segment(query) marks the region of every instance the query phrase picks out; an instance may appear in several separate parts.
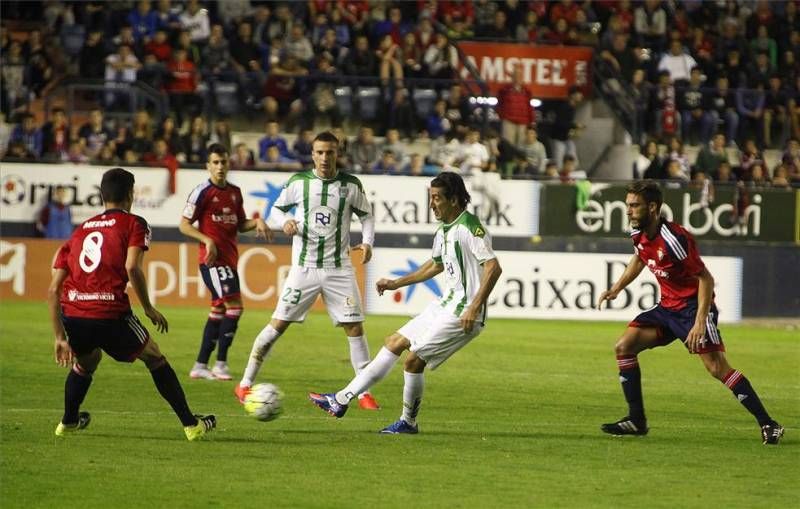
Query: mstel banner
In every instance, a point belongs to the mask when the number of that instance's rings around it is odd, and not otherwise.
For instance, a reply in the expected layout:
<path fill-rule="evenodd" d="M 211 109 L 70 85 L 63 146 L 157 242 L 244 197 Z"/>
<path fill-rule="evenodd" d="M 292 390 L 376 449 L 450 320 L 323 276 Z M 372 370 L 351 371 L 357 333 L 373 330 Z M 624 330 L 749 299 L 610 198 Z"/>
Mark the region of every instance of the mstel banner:
<path fill-rule="evenodd" d="M 655 305 L 659 299 L 658 287 L 654 277 L 646 270 L 606 309 L 599 311 L 594 308 L 600 293 L 613 284 L 623 272 L 631 255 L 618 254 L 516 252 L 498 251 L 497 254 L 504 271 L 490 299 L 490 317 L 534 319 L 564 319 L 629 321 L 639 313 Z M 415 315 L 432 300 L 442 295 L 443 280 L 436 278 L 377 296 L 374 282 L 383 277 L 396 278 L 415 270 L 430 258 L 430 249 L 376 248 L 371 262 L 365 268 L 353 260 L 359 282 L 366 282 L 361 288 L 367 314 Z M 144 267 L 151 299 L 156 305 L 178 305 L 207 306 L 209 295 L 197 270 L 197 247 L 188 243 L 153 243 L 145 258 Z M 60 242 L 38 239 L 0 239 L 0 300 L 45 300 L 52 263 Z M 291 262 L 289 246 L 240 245 L 239 270 L 243 300 L 251 310 L 271 310 L 274 306 Z M 735 322 L 741 319 L 742 259 L 729 257 L 704 257 L 705 262 L 716 280 L 716 300 L 722 322 Z M 314 309 L 323 309 L 319 300 Z"/>
<path fill-rule="evenodd" d="M 56 185 L 65 186 L 75 225 L 103 211 L 99 188 L 102 175 L 108 168 L 96 166 L 4 163 L 0 168 L 0 219 L 4 222 L 33 223 L 36 216 L 52 194 Z M 389 233 L 433 234 L 438 224 L 429 208 L 428 190 L 431 177 L 410 177 L 359 175 L 375 216 L 376 234 Z M 484 191 L 474 188 L 467 178 L 468 191 L 472 194 L 471 209 L 480 215 L 485 226 L 496 236 L 531 236 L 538 232 L 539 195 L 541 186 L 538 182 L 500 181 L 494 193 L 497 200 L 488 205 Z M 130 168 L 136 179 L 133 212 L 144 217 L 154 227 L 177 227 L 184 206 L 191 191 L 209 176 L 205 170 L 184 169 L 177 171 L 175 195 L 168 194 L 168 173 L 164 168 Z M 245 211 L 249 218 L 256 214 L 266 218 L 273 203 L 291 174 L 285 172 L 231 171 L 228 180 L 241 187 Z M 360 230 L 360 222 L 353 221 L 353 230 Z"/>
<path fill-rule="evenodd" d="M 607 307 L 600 311 L 594 308 L 601 293 L 611 286 L 622 274 L 632 254 L 561 253 L 496 251 L 503 272 L 490 298 L 489 316 L 509 318 L 603 320 L 630 321 L 639 313 L 652 307 L 659 301 L 659 289 L 655 278 L 647 269 Z M 374 289 L 376 281 L 382 277 L 395 278 L 413 271 L 430 259 L 431 250 L 377 248 L 367 272 L 366 308 L 370 313 L 412 315 L 420 311 L 432 300 L 442 295 L 442 282 L 436 279 L 402 288 L 379 297 Z M 742 316 L 742 259 L 729 257 L 704 257 L 704 261 L 715 278 L 716 303 L 720 312 L 720 320 L 726 322 L 739 322 Z"/>
<path fill-rule="evenodd" d="M 206 306 L 210 304 L 210 294 L 203 282 L 198 269 L 198 248 L 197 244 L 162 242 L 154 242 L 144 257 L 144 271 L 148 286 L 148 292 L 153 305 Z M 13 238 L 0 240 L 0 301 L 21 300 L 46 300 L 53 262 L 62 242 L 42 239 Z M 265 244 L 261 245 L 240 245 L 238 268 L 241 294 L 246 307 L 271 311 L 275 306 L 279 292 L 291 265 L 291 247 Z M 352 259 L 359 283 L 365 280 L 363 267 L 358 260 L 361 252 L 355 252 Z M 129 287 L 128 292 L 132 302 L 136 302 L 134 291 Z M 315 305 L 315 309 L 325 309 L 319 300 Z"/>
<path fill-rule="evenodd" d="M 486 81 L 492 93 L 496 94 L 502 87 L 511 82 L 513 68 L 521 65 L 523 73 L 523 82 L 533 96 L 540 99 L 562 99 L 567 97 L 569 88 L 574 85 L 579 87 L 586 95 L 590 94 L 592 48 L 569 46 L 540 46 L 521 44 L 474 42 L 462 41 L 457 44 L 464 53 L 467 60 L 475 66 L 482 80 Z M 460 72 L 463 79 L 472 79 L 462 62 Z"/>

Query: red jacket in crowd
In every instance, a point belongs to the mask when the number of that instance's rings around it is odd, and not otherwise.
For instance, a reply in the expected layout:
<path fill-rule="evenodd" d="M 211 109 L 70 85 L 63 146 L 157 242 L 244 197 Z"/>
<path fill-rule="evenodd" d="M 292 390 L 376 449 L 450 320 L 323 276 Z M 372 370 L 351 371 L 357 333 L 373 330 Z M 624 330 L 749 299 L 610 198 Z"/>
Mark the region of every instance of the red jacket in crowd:
<path fill-rule="evenodd" d="M 499 92 L 497 113 L 501 120 L 506 120 L 513 123 L 523 125 L 533 125 L 535 122 L 535 110 L 531 104 L 532 96 L 526 87 L 517 88 L 512 83 L 502 88 Z"/>
<path fill-rule="evenodd" d="M 194 93 L 197 87 L 196 70 L 195 64 L 188 60 L 181 61 L 171 60 L 168 65 L 168 70 L 172 79 L 167 83 L 166 88 L 169 93 Z"/>

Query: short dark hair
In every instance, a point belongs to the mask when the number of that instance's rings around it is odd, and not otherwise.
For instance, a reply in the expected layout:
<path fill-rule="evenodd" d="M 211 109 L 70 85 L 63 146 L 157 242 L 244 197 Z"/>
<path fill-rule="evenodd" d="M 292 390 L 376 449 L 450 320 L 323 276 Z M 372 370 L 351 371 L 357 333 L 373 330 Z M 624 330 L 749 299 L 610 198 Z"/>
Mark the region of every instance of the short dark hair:
<path fill-rule="evenodd" d="M 120 167 L 116 167 L 106 171 L 103 175 L 100 186 L 101 196 L 104 202 L 118 203 L 122 202 L 128 198 L 133 189 L 135 180 L 132 173 Z"/>
<path fill-rule="evenodd" d="M 313 139 L 312 144 L 317 141 L 324 142 L 329 142 L 334 143 L 338 145 L 340 141 L 330 130 L 321 132 Z"/>
<path fill-rule="evenodd" d="M 461 176 L 453 172 L 443 171 L 431 181 L 431 187 L 435 187 L 444 189 L 444 198 L 449 199 L 456 198 L 461 207 L 466 207 L 471 200 L 471 196 L 467 191 L 463 180 Z"/>
<path fill-rule="evenodd" d="M 222 156 L 228 155 L 228 149 L 223 145 L 219 143 L 213 143 L 207 147 L 207 159 L 212 154 L 216 154 Z"/>
<path fill-rule="evenodd" d="M 659 211 L 663 202 L 663 197 L 662 192 L 658 184 L 652 180 L 639 180 L 631 183 L 627 186 L 626 191 L 629 194 L 635 194 L 641 196 L 645 201 L 645 203 L 656 203 Z"/>

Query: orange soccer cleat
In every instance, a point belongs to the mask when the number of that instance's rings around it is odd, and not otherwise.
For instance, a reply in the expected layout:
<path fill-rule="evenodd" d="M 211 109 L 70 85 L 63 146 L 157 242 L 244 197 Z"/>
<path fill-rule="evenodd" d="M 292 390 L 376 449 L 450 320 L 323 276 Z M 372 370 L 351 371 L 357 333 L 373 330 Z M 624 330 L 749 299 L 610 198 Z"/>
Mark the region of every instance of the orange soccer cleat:
<path fill-rule="evenodd" d="M 365 410 L 379 410 L 380 406 L 374 398 L 368 391 L 359 395 L 358 400 L 359 408 Z"/>

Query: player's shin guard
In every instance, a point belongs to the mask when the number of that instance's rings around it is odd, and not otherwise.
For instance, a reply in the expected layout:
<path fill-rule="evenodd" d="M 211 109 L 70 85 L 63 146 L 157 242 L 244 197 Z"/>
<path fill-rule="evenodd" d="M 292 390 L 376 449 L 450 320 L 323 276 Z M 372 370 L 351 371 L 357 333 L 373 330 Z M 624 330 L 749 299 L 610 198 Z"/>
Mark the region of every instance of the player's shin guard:
<path fill-rule="evenodd" d="M 625 398 L 629 407 L 629 417 L 635 421 L 644 421 L 645 419 L 641 382 L 641 372 L 636 355 L 617 355 L 617 363 L 619 370 L 619 378 Z"/>
<path fill-rule="evenodd" d="M 258 373 L 264 360 L 275 343 L 281 335 L 272 325 L 268 324 L 258 335 L 254 341 L 245 371 L 239 385 L 243 387 L 250 387 Z"/>
<path fill-rule="evenodd" d="M 80 406 L 83 402 L 91 384 L 92 380 L 92 374 L 84 370 L 79 364 L 75 364 L 68 374 L 65 383 L 65 409 L 64 414 L 61 420 L 62 424 L 73 424 L 78 422 L 79 412 Z"/>
<path fill-rule="evenodd" d="M 209 359 L 216 346 L 220 333 L 220 326 L 223 318 L 223 314 L 212 311 L 210 312 L 205 326 L 200 350 L 197 357 L 197 362 L 204 365 L 208 364 Z"/>
<path fill-rule="evenodd" d="M 345 405 L 360 394 L 385 377 L 393 368 L 399 357 L 383 346 L 373 360 L 342 390 L 336 393 L 336 400 L 341 404 Z"/>
<path fill-rule="evenodd" d="M 737 399 L 757 420 L 761 427 L 772 422 L 771 418 L 764 407 L 755 391 L 746 377 L 737 370 L 731 370 L 728 374 L 724 376 L 722 381 L 732 392 Z"/>
<path fill-rule="evenodd" d="M 424 373 L 412 373 L 404 371 L 403 408 L 401 419 L 413 426 L 416 424 L 416 419 L 421 403 L 424 387 Z"/>
<path fill-rule="evenodd" d="M 228 350 L 232 343 L 238 326 L 238 322 L 243 312 L 243 307 L 228 307 L 223 318 L 219 328 L 219 347 L 217 355 L 217 360 L 221 362 L 226 362 Z"/>
<path fill-rule="evenodd" d="M 197 420 L 190 410 L 181 386 L 175 373 L 170 364 L 164 359 L 163 364 L 151 371 L 151 375 L 158 390 L 161 395 L 170 405 L 180 420 L 183 426 L 196 426 Z"/>

